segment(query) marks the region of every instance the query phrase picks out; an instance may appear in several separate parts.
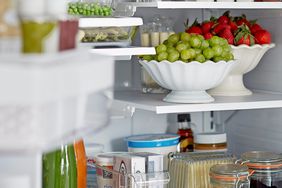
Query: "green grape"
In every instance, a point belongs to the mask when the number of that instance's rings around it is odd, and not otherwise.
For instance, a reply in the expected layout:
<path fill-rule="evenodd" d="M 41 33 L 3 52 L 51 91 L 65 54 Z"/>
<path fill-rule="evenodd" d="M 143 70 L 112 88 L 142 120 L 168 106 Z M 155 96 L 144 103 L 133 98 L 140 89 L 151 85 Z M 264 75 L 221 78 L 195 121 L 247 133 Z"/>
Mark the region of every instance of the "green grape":
<path fill-rule="evenodd" d="M 145 55 L 141 57 L 144 58 L 142 59 L 149 61 L 153 60 L 155 58 L 151 55 Z"/>
<path fill-rule="evenodd" d="M 228 44 L 222 46 L 223 50 L 223 51 L 227 52 L 231 52 L 232 50 L 230 45 Z"/>
<path fill-rule="evenodd" d="M 216 36 L 213 36 L 210 40 L 209 38 L 209 42 L 210 46 L 220 45 L 220 39 L 221 41 L 220 37 Z"/>
<path fill-rule="evenodd" d="M 203 51 L 203 55 L 204 55 L 206 59 L 212 59 L 214 56 L 214 52 L 211 48 L 207 48 Z"/>
<path fill-rule="evenodd" d="M 177 51 L 180 52 L 188 48 L 187 47 L 184 43 L 183 43 L 181 43 L 177 45 L 176 48 Z"/>
<path fill-rule="evenodd" d="M 191 58 L 189 59 L 192 59 L 196 57 L 196 53 L 195 49 L 190 48 L 189 50 L 188 48 L 188 52 L 191 54 Z"/>
<path fill-rule="evenodd" d="M 194 49 L 196 53 L 196 55 L 201 54 L 202 54 L 202 50 L 200 49 Z"/>
<path fill-rule="evenodd" d="M 218 57 L 214 57 L 213 60 L 214 62 L 225 61 L 225 58 L 220 56 L 216 56 Z"/>
<path fill-rule="evenodd" d="M 206 60 L 204 55 L 202 54 L 197 54 L 195 58 L 195 61 L 197 61 L 201 63 L 204 63 Z"/>
<path fill-rule="evenodd" d="M 200 35 L 195 35 L 202 41 L 206 40 L 205 39 L 204 36 Z"/>
<path fill-rule="evenodd" d="M 200 48 L 201 47 L 201 43 L 202 43 L 199 37 L 195 36 L 193 36 L 191 37 L 189 42 L 190 42 L 191 47 L 196 48 Z"/>
<path fill-rule="evenodd" d="M 226 61 L 234 60 L 234 55 L 232 53 L 228 53 L 226 57 Z"/>
<path fill-rule="evenodd" d="M 194 55 L 190 53 L 192 52 L 188 51 L 191 49 L 189 49 L 181 51 L 180 58 L 181 56 L 181 59 L 185 60 L 192 59 L 192 55 Z"/>
<path fill-rule="evenodd" d="M 203 50 L 209 47 L 209 42 L 207 40 L 203 40 L 205 41 L 202 41 L 201 46 L 202 51 Z"/>
<path fill-rule="evenodd" d="M 168 53 L 166 52 L 162 52 L 157 55 L 157 59 L 159 62 L 167 59 L 168 57 Z"/>
<path fill-rule="evenodd" d="M 214 56 L 221 56 L 223 51 L 222 47 L 220 45 L 216 45 L 212 47 L 212 48 L 214 52 Z"/>
<path fill-rule="evenodd" d="M 168 40 L 166 40 L 162 43 L 166 45 L 168 44 Z"/>
<path fill-rule="evenodd" d="M 158 54 L 162 52 L 165 52 L 167 49 L 166 45 L 162 44 L 159 45 L 155 47 L 157 55 Z"/>
<path fill-rule="evenodd" d="M 175 52 L 173 51 L 179 52 L 173 47 L 167 47 L 167 51 L 166 49 L 167 53 Z"/>
<path fill-rule="evenodd" d="M 189 42 L 189 41 L 191 37 L 192 36 L 188 33 L 185 32 L 181 33 L 180 38 L 181 41 L 185 42 Z"/>
<path fill-rule="evenodd" d="M 177 34 L 173 34 L 169 36 L 168 41 L 169 43 L 176 44 L 179 40 L 179 35 Z"/>
<path fill-rule="evenodd" d="M 170 62 L 174 62 L 178 60 L 180 56 L 179 52 L 175 51 L 170 52 L 172 53 L 168 53 L 168 61 Z"/>

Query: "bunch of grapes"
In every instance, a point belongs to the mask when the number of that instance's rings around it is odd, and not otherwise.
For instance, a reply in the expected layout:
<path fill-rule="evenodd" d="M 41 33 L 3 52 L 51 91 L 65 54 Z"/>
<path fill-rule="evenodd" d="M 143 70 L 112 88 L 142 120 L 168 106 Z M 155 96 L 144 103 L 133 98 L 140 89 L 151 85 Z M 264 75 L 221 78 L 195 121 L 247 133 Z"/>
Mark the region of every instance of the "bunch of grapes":
<path fill-rule="evenodd" d="M 76 2 L 72 3 L 69 3 L 68 6 L 68 14 L 73 15 L 93 16 L 111 16 L 112 14 L 112 9 L 110 6 L 104 5 L 103 6 L 98 3 L 89 3 Z"/>
<path fill-rule="evenodd" d="M 222 61 L 229 61 L 235 59 L 231 51 L 231 48 L 226 39 L 215 36 L 206 41 L 202 35 L 192 34 L 186 33 L 184 32 L 182 33 L 170 35 L 168 39 L 164 43 L 159 45 L 155 47 L 156 49 L 156 55 L 148 55 L 142 56 L 143 59 L 149 61 L 154 60 L 159 61 L 167 60 L 172 63 L 178 60 L 185 62 L 197 61 L 198 62 L 203 63 L 209 60 L 216 62 Z"/>

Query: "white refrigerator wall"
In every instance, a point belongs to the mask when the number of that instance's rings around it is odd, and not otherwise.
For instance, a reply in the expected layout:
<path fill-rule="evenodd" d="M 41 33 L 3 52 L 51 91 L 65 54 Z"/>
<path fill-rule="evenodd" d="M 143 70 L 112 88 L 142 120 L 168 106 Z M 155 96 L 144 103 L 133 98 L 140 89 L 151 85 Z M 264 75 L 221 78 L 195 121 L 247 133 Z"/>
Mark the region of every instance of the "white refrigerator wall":
<path fill-rule="evenodd" d="M 274 151 L 282 153 L 282 109 L 264 109 L 262 110 L 250 110 L 238 111 L 230 120 L 226 125 L 226 128 L 228 136 L 229 145 L 232 152 L 236 154 L 240 154 L 243 152 L 253 150 L 261 150 Z M 247 11 L 236 11 L 246 13 L 248 17 L 252 17 L 258 20 L 260 24 L 272 33 L 273 40 L 277 46 L 265 54 L 258 66 L 251 72 L 245 76 L 245 80 L 246 86 L 253 89 L 270 91 L 282 93 L 282 38 L 282 11 L 280 10 L 271 11 L 263 10 Z M 221 112 L 222 119 L 226 119 L 230 114 L 230 112 Z"/>
<path fill-rule="evenodd" d="M 220 129 L 224 121 L 233 114 L 232 118 L 223 126 L 227 131 L 229 148 L 235 154 L 239 154 L 246 151 L 255 150 L 266 150 L 282 152 L 282 109 L 269 109 L 265 110 L 251 110 L 237 111 L 234 115 L 231 111 L 223 112 L 216 112 L 216 117 L 219 117 L 215 121 L 219 124 L 218 128 Z M 252 89 L 265 90 L 282 93 L 282 44 L 282 10 L 237 10 L 230 13 L 233 15 L 239 15 L 244 12 L 250 18 L 258 19 L 259 23 L 273 34 L 273 40 L 276 44 L 275 48 L 266 53 L 257 68 L 245 76 L 245 82 L 247 86 Z M 137 110 L 133 117 L 120 117 L 120 119 L 113 119 L 108 127 L 96 135 L 90 136 L 92 141 L 104 144 L 106 151 L 122 151 L 126 150 L 126 144 L 124 140 L 125 137 L 136 134 L 173 132 L 177 132 L 176 119 L 176 114 L 162 115 L 158 115 L 152 112 Z M 185 19 L 189 17 L 192 23 L 196 17 L 200 21 L 204 18 L 206 19 L 213 15 L 219 16 L 225 10 L 213 11 L 197 9 L 189 10 L 190 9 L 182 10 L 159 10 L 155 8 L 138 8 L 135 16 L 143 17 L 145 23 L 149 21 L 154 15 L 158 14 L 173 17 L 175 21 L 174 26 L 176 32 L 183 31 Z M 119 61 L 116 65 L 116 81 L 115 86 L 118 90 L 130 88 L 140 90 L 140 67 L 135 58 L 130 62 Z M 211 125 L 210 113 L 192 113 L 192 121 L 197 124 L 196 132 L 209 131 L 213 131 Z M 139 32 L 136 37 L 135 45 L 140 45 Z"/>

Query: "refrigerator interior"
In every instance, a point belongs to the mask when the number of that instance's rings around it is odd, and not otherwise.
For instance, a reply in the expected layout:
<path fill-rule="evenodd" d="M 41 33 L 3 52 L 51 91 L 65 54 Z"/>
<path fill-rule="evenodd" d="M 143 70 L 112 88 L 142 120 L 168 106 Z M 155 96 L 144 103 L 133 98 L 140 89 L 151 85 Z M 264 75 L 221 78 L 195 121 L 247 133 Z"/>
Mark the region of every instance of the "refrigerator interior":
<path fill-rule="evenodd" d="M 211 112 L 202 112 L 192 113 L 192 120 L 197 126 L 196 132 L 204 132 L 220 130 L 224 129 L 227 133 L 229 149 L 233 153 L 238 155 L 245 151 L 256 150 L 267 150 L 281 152 L 282 144 L 282 128 L 282 109 L 262 109 L 260 110 L 219 111 L 214 113 L 213 118 L 211 116 Z M 232 15 L 237 15 L 246 14 L 249 19 L 257 19 L 261 25 L 269 30 L 272 34 L 272 39 L 275 43 L 276 47 L 265 54 L 258 66 L 244 77 L 247 88 L 258 90 L 265 90 L 271 92 L 282 92 L 282 85 L 280 82 L 282 79 L 281 48 L 282 34 L 282 11 L 278 10 L 231 10 Z M 127 114 L 126 116 L 112 117 L 112 121 L 106 128 L 96 135 L 89 135 L 86 140 L 89 141 L 104 144 L 104 151 L 126 151 L 127 147 L 124 138 L 130 135 L 148 133 L 166 133 L 164 132 L 176 133 L 177 129 L 176 118 L 176 114 L 157 114 L 153 112 L 141 110 L 136 110 L 133 115 Z M 196 17 L 200 21 L 208 18 L 212 15 L 218 16 L 226 10 L 181 9 L 165 9 L 161 10 L 156 8 L 138 8 L 135 16 L 142 17 L 145 24 L 157 14 L 174 18 L 174 28 L 176 32 L 184 31 L 184 22 L 188 17 L 192 23 Z M 140 67 L 135 57 L 130 62 L 126 61 L 117 61 L 115 73 L 115 90 L 124 90 L 131 89 L 140 91 Z M 135 42 L 137 46 L 140 44 L 139 34 L 138 32 Z"/>

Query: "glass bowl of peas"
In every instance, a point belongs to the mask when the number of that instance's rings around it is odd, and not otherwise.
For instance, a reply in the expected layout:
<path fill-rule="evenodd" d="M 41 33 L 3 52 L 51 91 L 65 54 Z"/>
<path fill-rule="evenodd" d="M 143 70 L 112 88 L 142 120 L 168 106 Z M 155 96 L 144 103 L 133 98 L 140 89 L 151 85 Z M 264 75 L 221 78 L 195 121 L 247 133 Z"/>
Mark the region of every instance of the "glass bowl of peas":
<path fill-rule="evenodd" d="M 100 1 L 94 0 L 79 0 L 77 1 L 72 1 L 68 3 L 68 14 L 70 15 L 86 17 L 109 17 L 113 16 L 112 0 L 98 0 Z"/>

